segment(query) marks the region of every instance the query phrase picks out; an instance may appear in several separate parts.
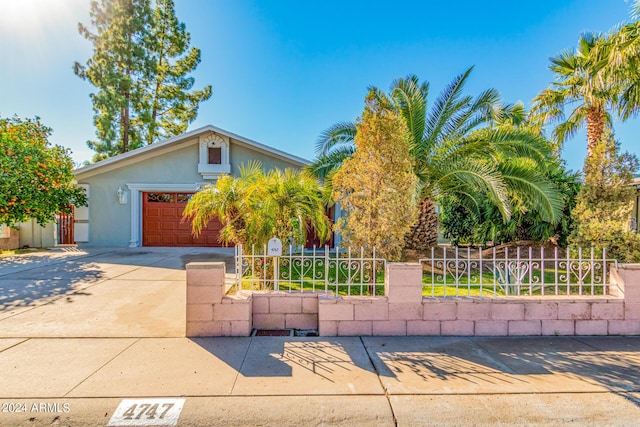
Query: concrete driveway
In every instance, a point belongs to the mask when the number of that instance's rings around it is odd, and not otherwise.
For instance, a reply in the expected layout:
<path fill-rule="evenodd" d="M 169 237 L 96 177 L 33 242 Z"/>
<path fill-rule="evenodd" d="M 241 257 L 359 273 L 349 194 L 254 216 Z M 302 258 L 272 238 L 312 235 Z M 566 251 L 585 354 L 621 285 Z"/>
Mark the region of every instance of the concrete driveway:
<path fill-rule="evenodd" d="M 0 258 L 0 337 L 184 337 L 185 325 L 185 265 L 192 261 L 226 261 L 230 271 L 233 267 L 233 248 L 148 248 L 103 248 L 58 250 Z"/>

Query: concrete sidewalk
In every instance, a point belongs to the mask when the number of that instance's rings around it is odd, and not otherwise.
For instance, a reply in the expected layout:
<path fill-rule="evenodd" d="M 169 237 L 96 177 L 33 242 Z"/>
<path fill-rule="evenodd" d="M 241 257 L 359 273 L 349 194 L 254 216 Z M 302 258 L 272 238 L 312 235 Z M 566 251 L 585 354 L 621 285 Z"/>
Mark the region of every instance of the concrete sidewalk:
<path fill-rule="evenodd" d="M 301 426 L 312 425 L 371 426 L 517 426 L 522 425 L 631 426 L 640 425 L 640 337 L 555 337 L 513 338 L 417 337 L 352 337 L 330 338 L 273 337 L 185 339 L 185 264 L 192 261 L 223 260 L 232 265 L 231 250 L 199 248 L 123 248 L 44 253 L 0 259 L 0 426 L 106 426 L 114 418 L 112 425 L 170 425 L 155 412 L 167 397 L 180 400 L 173 410 L 180 426 Z"/>
<path fill-rule="evenodd" d="M 178 426 L 308 425 L 373 425 L 377 426 L 448 425 L 520 425 L 637 426 L 640 419 L 640 337 L 547 337 L 521 338 L 401 337 L 303 338 L 291 337 L 257 337 L 249 338 L 54 338 L 0 338 L 0 425 L 106 425 L 124 398 L 185 398 Z M 143 417 L 138 425 L 151 425 Z"/>

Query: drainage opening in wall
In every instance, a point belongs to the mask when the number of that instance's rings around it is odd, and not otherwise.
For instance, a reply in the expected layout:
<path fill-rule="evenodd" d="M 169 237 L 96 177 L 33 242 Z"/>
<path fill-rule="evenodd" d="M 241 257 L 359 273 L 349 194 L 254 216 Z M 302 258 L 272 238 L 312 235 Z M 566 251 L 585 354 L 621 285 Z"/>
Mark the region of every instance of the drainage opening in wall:
<path fill-rule="evenodd" d="M 291 337 L 295 336 L 302 337 L 314 337 L 318 336 L 318 331 L 316 330 L 288 329 L 253 329 L 251 336 L 284 336 Z"/>

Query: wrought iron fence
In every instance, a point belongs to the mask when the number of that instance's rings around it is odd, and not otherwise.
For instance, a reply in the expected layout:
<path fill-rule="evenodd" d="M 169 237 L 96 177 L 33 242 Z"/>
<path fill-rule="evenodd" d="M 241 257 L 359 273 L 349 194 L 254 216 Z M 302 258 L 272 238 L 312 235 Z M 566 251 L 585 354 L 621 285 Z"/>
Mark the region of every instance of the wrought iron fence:
<path fill-rule="evenodd" d="M 556 247 L 551 251 L 543 249 L 503 247 L 498 251 L 495 247 L 490 250 L 453 248 L 432 248 L 431 257 L 419 259 L 423 269 L 423 295 L 437 297 L 473 296 L 578 295 L 607 295 L 609 286 L 608 265 L 612 263 L 617 266 L 617 260 L 607 258 L 606 249 L 598 250 L 591 248 L 585 252 L 582 248 L 561 250 Z"/>
<path fill-rule="evenodd" d="M 237 245 L 236 250 L 236 291 L 245 290 L 272 290 L 294 292 L 310 291 L 315 292 L 332 292 L 336 295 L 383 295 L 386 260 L 377 257 L 375 249 L 369 255 L 363 249 L 357 250 L 337 248 L 331 250 L 327 247 L 307 249 L 291 246 L 279 257 L 267 256 L 267 247 L 257 248 L 252 245 L 250 253 L 245 253 L 242 245 Z"/>

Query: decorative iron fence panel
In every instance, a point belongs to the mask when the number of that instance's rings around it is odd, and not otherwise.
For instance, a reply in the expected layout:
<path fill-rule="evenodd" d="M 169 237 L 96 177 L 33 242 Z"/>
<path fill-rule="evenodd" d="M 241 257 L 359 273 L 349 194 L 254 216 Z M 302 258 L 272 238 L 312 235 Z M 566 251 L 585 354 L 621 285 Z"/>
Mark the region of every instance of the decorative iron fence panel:
<path fill-rule="evenodd" d="M 431 258 L 423 258 L 419 260 L 423 268 L 423 295 L 435 297 L 480 296 L 492 296 L 597 295 L 607 295 L 609 284 L 609 264 L 617 265 L 617 260 L 607 258 L 606 249 L 598 250 L 592 248 L 586 251 L 581 248 L 560 250 L 556 247 L 552 251 L 541 249 L 503 247 L 498 253 L 495 247 L 490 250 L 453 248 L 443 248 L 432 248 Z"/>
<path fill-rule="evenodd" d="M 294 292 L 332 292 L 336 295 L 384 295 L 384 279 L 386 260 L 377 257 L 375 249 L 367 255 L 363 249 L 357 250 L 337 248 L 333 249 L 325 248 L 301 249 L 291 245 L 280 257 L 268 256 L 266 246 L 257 250 L 253 245 L 250 252 L 245 253 L 242 245 L 237 245 L 236 250 L 236 291 L 245 290 L 270 290 Z"/>

